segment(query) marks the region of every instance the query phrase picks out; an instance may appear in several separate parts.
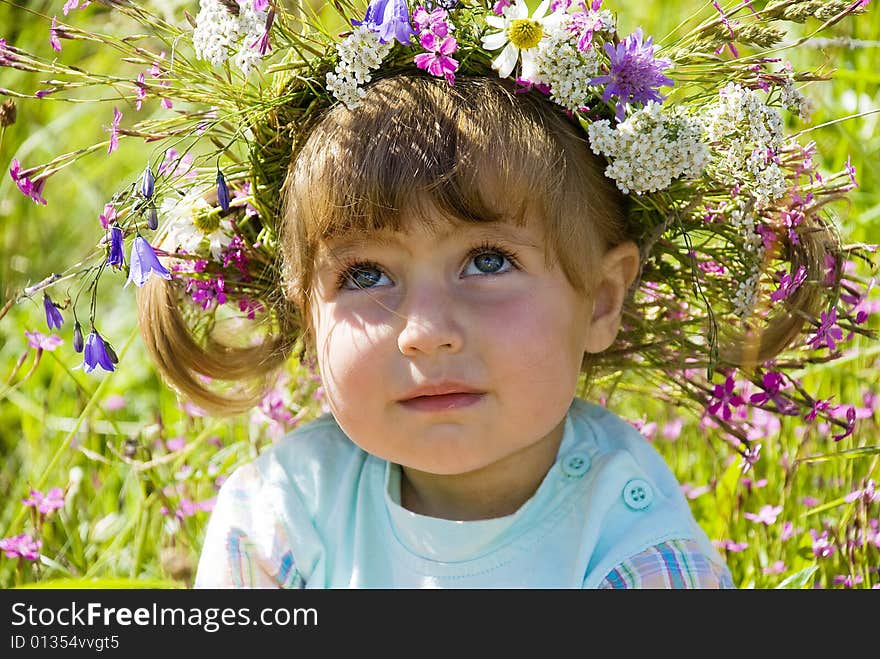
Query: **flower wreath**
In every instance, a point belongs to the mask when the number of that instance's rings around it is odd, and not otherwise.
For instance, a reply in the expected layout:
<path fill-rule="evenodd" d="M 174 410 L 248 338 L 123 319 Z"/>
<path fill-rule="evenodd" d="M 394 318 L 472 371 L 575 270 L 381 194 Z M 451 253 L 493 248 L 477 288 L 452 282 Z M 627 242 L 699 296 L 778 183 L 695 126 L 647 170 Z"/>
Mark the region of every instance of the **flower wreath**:
<path fill-rule="evenodd" d="M 598 358 L 608 366 L 654 375 L 700 406 L 735 437 L 744 456 L 756 456 L 730 409 L 743 405 L 835 424 L 838 439 L 852 433 L 854 417 L 841 418 L 827 402 L 811 397 L 793 374 L 806 361 L 833 359 L 845 334 L 868 334 L 865 283 L 844 267 L 849 260 L 865 254 L 865 246 L 841 247 L 825 208 L 857 186 L 853 167 L 826 176 L 817 170 L 814 144 L 787 133 L 781 111 L 807 121 L 811 109 L 802 84 L 823 79 L 813 71 L 797 71 L 778 56 L 848 16 L 865 11 L 869 0 L 793 0 L 737 2 L 725 8 L 713 1 L 711 15 L 661 47 L 639 29 L 621 36 L 615 15 L 599 1 L 545 0 L 532 10 L 521 0 L 408 3 L 404 0 L 373 0 L 365 7 L 343 0 L 331 3 L 346 31 L 334 34 L 305 6 L 288 7 L 274 0 L 200 0 L 200 11 L 179 26 L 150 11 L 144 2 L 96 1 L 148 28 L 149 37 L 118 38 L 51 20 L 51 48 L 61 52 L 63 40 L 87 39 L 115 47 L 138 72 L 129 78 L 81 69 L 31 54 L 0 38 L 0 65 L 53 76 L 36 97 L 58 96 L 85 84 L 112 87 L 135 114 L 152 99 L 169 112 L 129 122 L 115 106 L 107 140 L 27 169 L 13 159 L 9 172 L 21 192 L 43 205 L 50 177 L 96 150 L 114 151 L 123 137 L 160 145 L 138 178 L 121 187 L 100 213 L 103 231 L 95 263 L 42 281 L 22 291 L 22 299 L 42 292 L 49 329 L 61 326 L 65 319 L 47 289 L 71 278 L 92 284 L 108 270 L 128 270 L 127 282 L 141 286 L 154 275 L 177 283 L 194 332 L 206 339 L 218 310 L 231 308 L 248 319 L 273 321 L 272 288 L 280 275 L 278 244 L 281 190 L 291 153 L 311 119 L 334 103 L 356 108 L 372 78 L 409 70 L 455 83 L 457 75 L 489 75 L 514 80 L 521 92 L 543 95 L 582 125 L 592 150 L 607 161 L 606 174 L 627 196 L 644 258 L 643 267 L 617 346 Z M 115 370 L 118 360 L 108 339 L 96 330 L 93 297 L 84 338 L 76 294 L 72 304 L 74 348 L 82 353 L 85 370 Z M 775 342 L 791 346 L 784 359 L 763 360 L 758 346 L 770 331 Z M 785 44 L 785 23 L 821 22 L 808 37 Z M 89 0 L 67 0 L 63 14 L 87 8 Z M 14 105 L 6 101 L 0 122 L 14 122 Z M 817 267 L 815 254 L 824 254 L 824 267 Z M 31 95 L 0 89 L 13 98 Z M 739 350 L 724 348 L 735 337 Z M 97 295 L 95 284 L 79 288 Z"/>

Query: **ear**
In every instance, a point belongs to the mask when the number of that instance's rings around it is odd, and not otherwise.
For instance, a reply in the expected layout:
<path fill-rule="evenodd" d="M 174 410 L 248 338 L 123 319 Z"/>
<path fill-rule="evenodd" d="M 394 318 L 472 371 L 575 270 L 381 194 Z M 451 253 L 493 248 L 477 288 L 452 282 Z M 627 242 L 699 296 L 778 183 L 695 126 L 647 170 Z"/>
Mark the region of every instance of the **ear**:
<path fill-rule="evenodd" d="M 589 353 L 598 353 L 608 348 L 617 336 L 620 326 L 622 310 L 628 291 L 638 272 L 640 265 L 640 257 L 639 250 L 635 243 L 629 241 L 616 246 L 605 253 L 601 260 L 599 272 L 599 279 L 594 287 L 592 296 L 593 306 L 590 330 L 587 336 L 585 351 Z"/>

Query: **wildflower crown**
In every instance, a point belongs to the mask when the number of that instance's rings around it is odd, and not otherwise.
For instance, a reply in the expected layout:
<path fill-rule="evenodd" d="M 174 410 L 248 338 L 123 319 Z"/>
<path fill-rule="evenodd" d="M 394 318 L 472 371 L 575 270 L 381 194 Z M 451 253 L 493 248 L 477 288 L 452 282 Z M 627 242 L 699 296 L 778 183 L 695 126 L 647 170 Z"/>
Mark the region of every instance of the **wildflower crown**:
<path fill-rule="evenodd" d="M 853 167 L 828 175 L 818 172 L 815 144 L 786 133 L 786 120 L 808 122 L 811 105 L 802 87 L 823 77 L 812 71 L 797 71 L 778 55 L 868 7 L 868 0 L 737 2 L 726 8 L 714 1 L 708 19 L 684 23 L 668 43 L 658 44 L 640 28 L 621 36 L 616 15 L 599 1 L 544 0 L 533 10 L 522 0 L 408 3 L 404 0 L 374 0 L 365 7 L 341 0 L 329 4 L 343 30 L 339 35 L 305 5 L 288 6 L 269 0 L 200 0 L 198 14 L 179 26 L 152 13 L 145 3 L 107 0 L 97 2 L 150 28 L 151 41 L 142 44 L 51 21 L 52 47 L 60 51 L 62 39 L 86 39 L 113 45 L 126 53 L 125 61 L 143 68 L 133 80 L 89 72 L 89 83 L 112 86 L 136 112 L 153 98 L 169 113 L 123 124 L 123 114 L 115 107 L 107 141 L 26 170 L 14 159 L 9 173 L 21 191 L 42 205 L 48 178 L 97 149 L 116 150 L 122 137 L 161 144 L 138 178 L 113 195 L 100 217 L 104 232 L 95 266 L 48 279 L 23 291 L 26 297 L 74 277 L 94 282 L 108 269 L 128 270 L 128 280 L 140 288 L 156 277 L 171 281 L 164 291 L 193 337 L 191 352 L 234 354 L 211 339 L 217 315 L 233 309 L 268 332 L 258 360 L 262 369 L 282 361 L 300 342 L 301 321 L 279 294 L 284 279 L 280 245 L 284 190 L 290 159 L 326 110 L 340 104 L 357 111 L 374 79 L 400 74 L 429 76 L 453 88 L 461 76 L 488 76 L 541 99 L 582 129 L 586 147 L 602 160 L 608 181 L 628 198 L 628 224 L 642 251 L 642 270 L 616 347 L 599 356 L 595 366 L 655 375 L 712 415 L 747 447 L 729 412 L 737 376 L 752 393 L 754 405 L 786 416 L 817 409 L 817 403 L 776 358 L 784 349 L 794 350 L 788 364 L 835 356 L 843 334 L 867 334 L 862 282 L 845 272 L 845 262 L 864 255 L 857 247 L 842 248 L 826 208 L 857 186 Z M 52 85 L 35 96 L 61 95 L 81 70 L 33 55 L 0 39 L 0 65 L 54 75 Z M 76 348 L 83 350 L 86 369 L 114 370 L 119 359 L 95 327 L 93 298 L 88 340 L 83 341 L 75 297 L 72 304 Z M 176 367 L 165 352 L 154 315 L 142 314 L 142 329 L 161 368 L 193 383 L 192 373 L 221 377 L 195 359 Z M 820 24 L 809 36 L 787 42 L 784 26 L 810 21 Z M 45 296 L 47 319 L 60 327 L 58 305 Z M 220 409 L 232 399 L 204 397 Z M 88 6 L 69 0 L 64 14 Z M 845 434 L 852 425 L 830 418 Z M 132 246 L 126 263 L 124 241 Z"/>

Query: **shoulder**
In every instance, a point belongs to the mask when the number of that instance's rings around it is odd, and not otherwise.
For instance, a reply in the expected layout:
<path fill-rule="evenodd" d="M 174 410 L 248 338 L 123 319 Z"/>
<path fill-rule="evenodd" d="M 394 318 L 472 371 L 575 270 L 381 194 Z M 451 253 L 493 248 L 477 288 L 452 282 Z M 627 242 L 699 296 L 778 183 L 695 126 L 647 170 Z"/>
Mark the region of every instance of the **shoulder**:
<path fill-rule="evenodd" d="M 316 504 L 344 482 L 354 480 L 370 456 L 350 440 L 330 414 L 325 414 L 289 433 L 264 450 L 252 463 L 240 469 L 243 473 L 240 478 L 252 484 L 259 483 L 260 489 L 273 491 L 287 497 L 296 497 L 311 514 Z"/>
<path fill-rule="evenodd" d="M 575 447 L 590 457 L 589 477 L 581 504 L 585 516 L 595 521 L 585 527 L 594 534 L 593 547 L 585 573 L 584 586 L 597 587 L 614 570 L 619 570 L 618 580 L 629 574 L 639 575 L 645 568 L 652 574 L 672 574 L 677 566 L 702 566 L 702 556 L 710 567 L 724 565 L 717 551 L 696 521 L 676 477 L 653 445 L 630 424 L 606 408 L 576 398 L 572 408 L 571 419 L 576 440 Z M 635 577 L 635 581 L 641 583 L 643 577 Z"/>
<path fill-rule="evenodd" d="M 736 589 L 727 566 L 702 551 L 696 542 L 689 540 L 671 540 L 650 547 L 622 562 L 610 571 L 598 587 L 602 589 Z"/>
<path fill-rule="evenodd" d="M 570 411 L 575 434 L 580 445 L 588 447 L 592 453 L 592 459 L 603 472 L 617 472 L 649 481 L 653 488 L 658 489 L 667 496 L 682 501 L 679 482 L 663 458 L 649 441 L 632 425 L 608 409 L 581 399 L 575 399 Z"/>

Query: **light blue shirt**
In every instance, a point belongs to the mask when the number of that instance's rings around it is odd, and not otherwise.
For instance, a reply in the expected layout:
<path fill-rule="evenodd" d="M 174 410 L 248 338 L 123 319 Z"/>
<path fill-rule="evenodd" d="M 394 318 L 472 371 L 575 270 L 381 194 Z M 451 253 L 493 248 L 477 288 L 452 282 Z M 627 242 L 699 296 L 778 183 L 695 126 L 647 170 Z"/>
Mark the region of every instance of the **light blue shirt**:
<path fill-rule="evenodd" d="M 291 585 L 318 588 L 372 588 L 523 587 L 568 588 L 596 587 L 622 562 L 667 541 L 688 541 L 712 564 L 723 566 L 723 561 L 695 520 L 674 476 L 651 444 L 629 424 L 602 407 L 575 398 L 567 414 L 557 458 L 532 497 L 513 514 L 489 520 L 453 521 L 419 515 L 400 506 L 400 467 L 362 451 L 342 431 L 329 414 L 299 428 L 265 451 L 256 461 L 235 471 L 222 487 L 210 521 L 196 579 L 196 587 Z"/>

